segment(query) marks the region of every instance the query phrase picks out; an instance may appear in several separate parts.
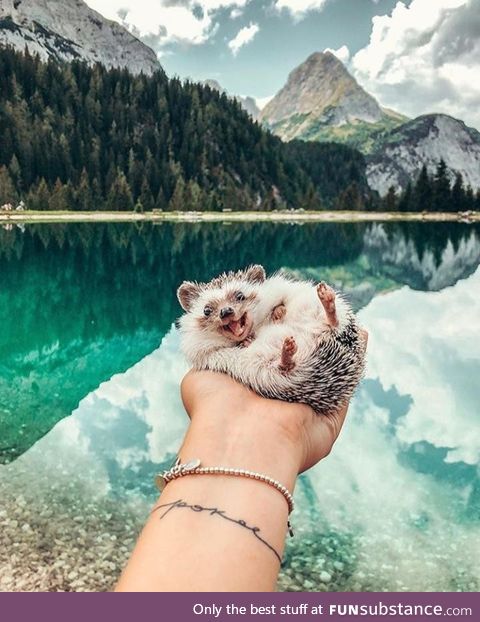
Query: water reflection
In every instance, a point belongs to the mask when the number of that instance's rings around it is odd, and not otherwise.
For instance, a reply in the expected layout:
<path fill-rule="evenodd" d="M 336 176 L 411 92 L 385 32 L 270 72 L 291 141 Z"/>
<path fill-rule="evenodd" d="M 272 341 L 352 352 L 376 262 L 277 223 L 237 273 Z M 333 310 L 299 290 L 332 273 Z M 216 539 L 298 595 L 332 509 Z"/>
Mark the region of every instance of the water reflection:
<path fill-rule="evenodd" d="M 326 274 L 356 298 L 361 320 L 371 331 L 367 376 L 354 400 L 347 425 L 332 456 L 301 479 L 296 492 L 299 508 L 294 518 L 299 536 L 289 543 L 280 589 L 381 590 L 477 590 L 480 586 L 480 484 L 478 474 L 480 456 L 479 391 L 480 289 L 479 244 L 475 229 L 461 228 L 443 238 L 443 251 L 434 260 L 432 246 L 418 250 L 401 231 L 376 226 L 361 229 L 362 252 L 349 253 L 345 261 L 319 253 L 316 262 L 289 255 L 283 264 L 281 250 L 270 256 L 270 268 L 285 265 L 304 275 Z M 150 261 L 141 260 L 142 271 L 112 278 L 131 283 L 110 304 L 108 271 L 99 270 L 92 256 L 90 289 L 85 290 L 84 301 L 95 321 L 93 328 L 78 317 L 62 324 L 58 315 L 28 343 L 27 333 L 22 333 L 22 305 L 17 306 L 20 334 L 14 340 L 2 331 L 1 382 L 21 376 L 24 382 L 34 374 L 43 379 L 25 402 L 27 409 L 42 402 L 44 388 L 67 386 L 80 405 L 17 460 L 0 468 L 0 496 L 5 502 L 0 514 L 0 547 L 10 558 L 14 545 L 21 558 L 0 563 L 0 589 L 37 589 L 105 589 L 113 582 L 155 495 L 151 476 L 174 455 L 187 423 L 177 388 L 185 370 L 171 322 L 177 310 L 169 287 L 189 272 L 188 260 L 201 275 L 216 271 L 227 242 L 218 249 L 207 244 L 208 234 L 201 232 L 202 243 L 210 249 L 198 262 L 179 251 L 179 265 L 158 271 L 169 252 L 158 243 Z M 38 301 L 43 286 L 37 280 L 48 269 L 60 279 L 68 267 L 67 257 L 51 256 L 14 270 L 29 294 L 11 298 L 27 305 L 25 327 L 34 326 L 28 305 Z M 51 283 L 46 286 L 57 301 L 89 279 L 78 261 L 79 279 L 73 269 L 60 292 Z M 233 265 L 243 262 L 235 254 L 256 231 L 226 228 Z M 285 226 L 285 239 L 295 239 L 294 250 L 299 254 L 300 240 L 315 240 L 314 232 Z M 25 450 L 35 439 L 28 429 L 20 436 L 12 415 L 11 428 Z M 132 257 L 131 242 L 115 247 L 124 267 L 129 265 L 123 254 Z M 87 374 L 94 390 L 81 383 L 72 390 L 81 372 Z M 16 391 L 0 404 L 14 412 Z M 356 239 L 348 229 L 339 239 Z M 132 364 L 120 353 L 126 345 Z M 53 564 L 50 574 L 41 571 L 45 564 Z M 153 295 L 146 292 L 155 281 L 158 285 Z M 411 285 L 423 288 L 442 291 L 415 291 Z M 55 345 L 47 347 L 56 329 Z M 113 311 L 124 300 L 123 311 Z M 81 293 L 72 297 L 78 306 Z M 122 537 L 123 546 L 113 546 Z M 182 231 L 183 240 L 192 234 Z"/>
<path fill-rule="evenodd" d="M 480 245 L 478 227 L 453 224 L 420 225 L 416 223 L 391 225 L 329 224 L 297 226 L 259 223 L 255 224 L 167 225 L 39 225 L 0 233 L 0 430 L 0 463 L 18 456 L 51 429 L 55 423 L 72 412 L 83 397 L 114 375 L 125 371 L 157 347 L 179 310 L 174 294 L 177 284 L 185 278 L 207 279 L 227 266 L 237 268 L 255 261 L 262 262 L 270 272 L 283 266 L 303 276 L 328 280 L 344 291 L 357 309 L 366 305 L 379 293 L 406 283 L 417 289 L 437 289 L 453 284 L 472 273 L 480 261 Z"/>
<path fill-rule="evenodd" d="M 439 293 L 427 294 L 403 288 L 376 298 L 360 314 L 361 321 L 372 329 L 369 348 L 367 378 L 356 397 L 349 420 L 338 446 L 329 459 L 315 469 L 310 478 L 316 491 L 323 521 L 330 529 L 353 535 L 355 566 L 348 581 L 349 586 L 361 585 L 363 589 L 454 590 L 479 588 L 480 527 L 478 466 L 480 457 L 479 390 L 478 385 L 480 328 L 475 319 L 480 311 L 480 271 L 474 275 Z"/>

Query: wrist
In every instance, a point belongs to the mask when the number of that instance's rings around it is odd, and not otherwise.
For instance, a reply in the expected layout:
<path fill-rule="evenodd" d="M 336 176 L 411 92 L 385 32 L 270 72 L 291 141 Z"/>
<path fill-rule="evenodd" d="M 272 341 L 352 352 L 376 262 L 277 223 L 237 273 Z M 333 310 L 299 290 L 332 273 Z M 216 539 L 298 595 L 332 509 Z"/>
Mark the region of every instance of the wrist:
<path fill-rule="evenodd" d="M 256 407 L 252 409 L 243 408 L 241 412 L 234 414 L 229 410 L 228 415 L 223 411 L 211 412 L 197 411 L 192 413 L 192 420 L 179 453 L 183 462 L 199 457 L 204 466 L 219 466 L 256 471 L 276 479 L 292 490 L 303 459 L 302 445 L 291 431 L 283 426 L 280 419 L 276 419 L 270 408 L 268 412 L 263 412 L 261 408 Z"/>

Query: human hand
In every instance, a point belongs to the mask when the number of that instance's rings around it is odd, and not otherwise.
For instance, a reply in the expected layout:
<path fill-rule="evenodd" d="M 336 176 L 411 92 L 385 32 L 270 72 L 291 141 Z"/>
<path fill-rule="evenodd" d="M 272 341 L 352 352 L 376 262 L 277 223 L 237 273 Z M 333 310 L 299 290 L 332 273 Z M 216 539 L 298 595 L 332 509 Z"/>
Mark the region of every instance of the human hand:
<path fill-rule="evenodd" d="M 328 415 L 319 416 L 307 405 L 263 398 L 226 375 L 207 371 L 199 372 L 190 371 L 182 381 L 182 397 L 186 410 L 192 421 L 192 428 L 196 433 L 195 438 L 202 439 L 204 454 L 209 460 L 236 462 L 230 466 L 261 470 L 257 464 L 274 465 L 280 472 L 285 464 L 297 474 L 307 470 L 329 454 L 342 428 L 348 409 L 348 404 L 338 411 L 333 411 Z M 361 331 L 366 344 L 368 338 L 368 331 Z"/>

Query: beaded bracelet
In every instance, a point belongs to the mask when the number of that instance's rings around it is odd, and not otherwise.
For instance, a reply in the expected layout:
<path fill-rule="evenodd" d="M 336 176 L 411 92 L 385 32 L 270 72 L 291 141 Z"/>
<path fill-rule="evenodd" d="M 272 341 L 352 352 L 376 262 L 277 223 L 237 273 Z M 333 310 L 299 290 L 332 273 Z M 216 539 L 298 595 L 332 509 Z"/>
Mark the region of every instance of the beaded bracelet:
<path fill-rule="evenodd" d="M 263 482 L 271 486 L 280 492 L 285 499 L 288 505 L 288 513 L 290 514 L 294 508 L 294 500 L 292 495 L 285 486 L 276 480 L 270 477 L 260 473 L 247 470 L 225 467 L 202 467 L 199 459 L 193 460 L 181 465 L 180 457 L 178 457 L 172 467 L 161 474 L 156 476 L 155 481 L 160 492 L 162 492 L 166 485 L 171 481 L 189 475 L 222 475 L 243 477 Z M 293 533 L 289 520 L 288 525 L 291 537 Z"/>

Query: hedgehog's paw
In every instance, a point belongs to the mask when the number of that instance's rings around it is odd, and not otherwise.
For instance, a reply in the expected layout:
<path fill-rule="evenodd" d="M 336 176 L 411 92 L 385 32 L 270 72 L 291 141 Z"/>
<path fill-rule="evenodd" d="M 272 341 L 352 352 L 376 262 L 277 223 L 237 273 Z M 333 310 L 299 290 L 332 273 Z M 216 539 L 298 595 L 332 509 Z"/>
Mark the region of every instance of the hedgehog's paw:
<path fill-rule="evenodd" d="M 333 327 L 337 327 L 339 323 L 336 311 L 336 306 L 335 301 L 336 295 L 334 290 L 324 282 L 321 282 L 317 287 L 317 294 L 319 299 L 323 306 L 325 311 L 328 324 Z"/>
<path fill-rule="evenodd" d="M 280 370 L 284 373 L 288 373 L 294 369 L 295 365 L 293 358 L 296 353 L 298 349 L 295 339 L 293 337 L 289 337 L 284 340 L 282 349 L 280 365 Z"/>
<path fill-rule="evenodd" d="M 280 322 L 285 317 L 286 313 L 286 308 L 284 304 L 278 304 L 272 311 L 271 316 L 271 320 L 276 323 Z"/>
<path fill-rule="evenodd" d="M 323 305 L 331 305 L 335 306 L 335 299 L 336 295 L 334 290 L 328 285 L 324 282 L 322 282 L 317 285 L 317 294 L 319 298 Z"/>

